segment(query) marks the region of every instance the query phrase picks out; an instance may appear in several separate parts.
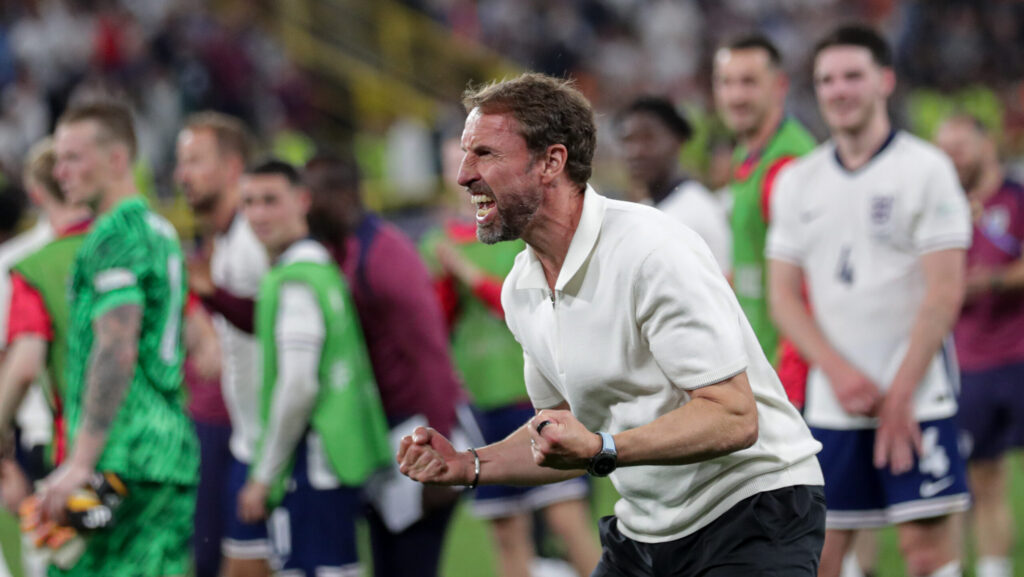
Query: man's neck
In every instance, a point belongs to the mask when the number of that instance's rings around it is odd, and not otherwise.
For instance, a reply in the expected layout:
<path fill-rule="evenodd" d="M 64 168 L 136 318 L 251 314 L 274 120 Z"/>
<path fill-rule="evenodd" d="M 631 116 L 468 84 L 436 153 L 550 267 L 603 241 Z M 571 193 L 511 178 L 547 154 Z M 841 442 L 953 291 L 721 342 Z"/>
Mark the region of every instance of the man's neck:
<path fill-rule="evenodd" d="M 653 203 L 657 205 L 667 198 L 685 179 L 680 170 L 674 168 L 656 181 L 649 184 L 648 189 L 648 195 Z"/>
<path fill-rule="evenodd" d="M 224 234 L 229 230 L 236 217 L 239 206 L 239 193 L 237 187 L 230 187 L 223 192 L 218 198 L 217 203 L 213 206 L 211 210 L 203 214 L 197 215 L 201 228 L 209 234 Z"/>
<path fill-rule="evenodd" d="M 58 234 L 76 224 L 83 222 L 91 217 L 91 212 L 85 207 L 58 205 L 46 211 L 46 217 L 54 231 Z"/>
<path fill-rule="evenodd" d="M 523 239 L 530 245 L 543 268 L 548 285 L 553 290 L 582 214 L 584 198 L 584 192 L 577 192 L 571 185 L 564 188 L 557 188 L 548 192 L 545 196 L 544 203 L 527 231 L 523 234 Z"/>
<path fill-rule="evenodd" d="M 112 208 L 125 199 L 139 194 L 130 176 L 113 183 L 101 194 L 94 211 L 96 215 L 104 214 L 110 211 Z"/>
<path fill-rule="evenodd" d="M 365 210 L 360 208 L 348 211 L 348 216 L 339 228 L 335 229 L 334 233 L 330 240 L 337 246 L 344 246 L 348 238 L 355 234 L 367 215 Z"/>
<path fill-rule="evenodd" d="M 754 131 L 746 136 L 739 139 L 741 144 L 748 152 L 759 151 L 764 149 L 768 144 L 777 131 L 783 120 L 784 112 L 782 107 L 771 108 L 761 125 Z"/>
<path fill-rule="evenodd" d="M 891 133 L 892 127 L 887 114 L 877 114 L 861 129 L 855 132 L 835 132 L 834 137 L 838 153 L 844 167 L 849 170 L 857 170 L 868 163 L 884 144 Z"/>
<path fill-rule="evenodd" d="M 308 237 L 309 236 L 308 229 L 304 226 L 296 229 L 289 237 L 287 241 L 274 249 L 268 249 L 268 255 L 270 258 L 271 262 L 277 264 L 277 261 L 296 243 Z"/>

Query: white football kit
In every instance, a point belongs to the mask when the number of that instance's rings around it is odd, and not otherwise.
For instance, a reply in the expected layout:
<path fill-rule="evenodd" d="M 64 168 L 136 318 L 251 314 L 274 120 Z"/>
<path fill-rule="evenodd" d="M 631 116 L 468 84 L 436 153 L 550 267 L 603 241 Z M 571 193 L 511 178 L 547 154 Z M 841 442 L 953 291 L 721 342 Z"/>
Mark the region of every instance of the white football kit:
<path fill-rule="evenodd" d="M 850 172 L 839 163 L 833 143 L 828 142 L 782 171 L 772 203 L 772 219 L 766 251 L 769 258 L 789 262 L 803 268 L 814 316 L 830 345 L 886 392 L 907 351 L 910 333 L 926 290 L 920 257 L 927 252 L 969 247 L 972 232 L 969 207 L 950 160 L 932 145 L 900 131 L 866 166 Z M 915 416 L 919 421 L 950 417 L 956 413 L 955 358 L 951 347 L 943 347 L 932 361 L 915 396 Z M 811 426 L 836 429 L 875 428 L 875 419 L 845 413 L 821 369 L 813 366 L 808 377 L 805 417 Z"/>
<path fill-rule="evenodd" d="M 888 390 L 907 352 L 912 329 L 926 293 L 922 256 L 933 251 L 967 248 L 972 232 L 969 207 L 950 160 L 933 146 L 904 132 L 895 132 L 867 164 L 852 172 L 841 165 L 834 143 L 827 142 L 783 171 L 777 181 L 766 253 L 768 258 L 791 263 L 803 269 L 813 316 L 830 344 L 883 391 Z M 934 356 L 914 394 L 914 415 L 921 428 L 922 449 L 910 471 L 897 475 L 873 465 L 877 419 L 845 412 L 820 367 L 810 368 L 804 416 L 823 448 L 819 456 L 825 478 L 826 526 L 831 529 L 863 529 L 930 518 L 966 510 L 969 505 L 965 466 L 959 451 L 955 422 L 957 377 L 953 347 L 943 346 Z"/>

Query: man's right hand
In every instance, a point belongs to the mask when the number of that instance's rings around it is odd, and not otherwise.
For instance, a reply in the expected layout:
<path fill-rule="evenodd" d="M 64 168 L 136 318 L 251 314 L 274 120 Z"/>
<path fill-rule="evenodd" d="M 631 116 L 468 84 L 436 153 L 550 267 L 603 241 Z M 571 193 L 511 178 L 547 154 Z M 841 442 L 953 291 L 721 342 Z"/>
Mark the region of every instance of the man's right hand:
<path fill-rule="evenodd" d="M 879 387 L 860 371 L 844 359 L 833 362 L 830 367 L 822 367 L 835 393 L 840 404 L 846 412 L 856 415 L 875 416 L 883 397 Z"/>
<path fill-rule="evenodd" d="M 443 485 L 470 485 L 475 477 L 475 460 L 469 452 L 459 454 L 449 440 L 432 428 L 418 427 L 412 434 L 402 438 L 396 458 L 400 472 L 412 479 L 426 484 Z"/>

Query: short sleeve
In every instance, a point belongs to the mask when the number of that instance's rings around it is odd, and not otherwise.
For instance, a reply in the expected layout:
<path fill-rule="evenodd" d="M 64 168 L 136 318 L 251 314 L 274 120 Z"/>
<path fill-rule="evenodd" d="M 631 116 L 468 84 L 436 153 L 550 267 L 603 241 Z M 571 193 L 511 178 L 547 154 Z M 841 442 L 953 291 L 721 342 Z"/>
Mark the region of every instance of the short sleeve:
<path fill-rule="evenodd" d="M 95 295 L 95 304 L 92 310 L 92 319 L 98 318 L 113 308 L 128 304 L 144 304 L 144 296 L 141 276 L 146 269 L 150 258 L 143 247 L 137 242 L 107 233 L 82 252 L 89 255 L 86 264 L 91 273 L 92 288 Z"/>
<path fill-rule="evenodd" d="M 542 374 L 526 351 L 524 349 L 524 376 L 527 392 L 534 407 L 538 410 L 555 407 L 565 402 L 564 397 L 548 379 Z"/>
<path fill-rule="evenodd" d="M 951 162 L 944 157 L 940 157 L 932 170 L 927 172 L 927 182 L 922 192 L 921 208 L 917 217 L 913 233 L 913 240 L 916 251 L 920 254 L 948 249 L 967 248 L 971 245 L 972 227 L 969 204 Z"/>
<path fill-rule="evenodd" d="M 634 288 L 634 302 L 637 322 L 642 335 L 661 370 L 678 387 L 689 390 L 723 381 L 745 370 L 748 364 L 742 327 L 741 312 L 727 283 L 707 259 L 702 259 L 690 246 L 664 245 L 653 250 L 640 264 Z"/>
<path fill-rule="evenodd" d="M 805 254 L 805 250 L 800 239 L 799 209 L 801 205 L 798 199 L 798 185 L 791 165 L 783 168 L 776 181 L 771 197 L 771 219 L 767 235 L 766 248 L 766 258 L 783 261 L 797 265 L 801 265 Z"/>
<path fill-rule="evenodd" d="M 50 317 L 41 294 L 19 273 L 11 272 L 11 300 L 8 314 L 7 343 L 12 343 L 20 336 L 29 334 L 41 337 L 47 341 L 53 341 L 53 331 Z"/>

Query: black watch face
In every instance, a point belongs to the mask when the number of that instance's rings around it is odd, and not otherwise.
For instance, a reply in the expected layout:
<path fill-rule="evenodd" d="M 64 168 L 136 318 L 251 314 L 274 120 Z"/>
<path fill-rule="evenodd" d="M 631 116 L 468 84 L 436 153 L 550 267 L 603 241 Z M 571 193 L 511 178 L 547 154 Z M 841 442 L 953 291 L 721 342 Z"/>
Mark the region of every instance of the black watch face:
<path fill-rule="evenodd" d="M 593 461 L 592 468 L 593 474 L 597 476 L 607 476 L 616 469 L 616 459 L 612 456 L 599 456 Z"/>

